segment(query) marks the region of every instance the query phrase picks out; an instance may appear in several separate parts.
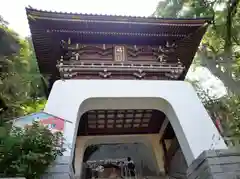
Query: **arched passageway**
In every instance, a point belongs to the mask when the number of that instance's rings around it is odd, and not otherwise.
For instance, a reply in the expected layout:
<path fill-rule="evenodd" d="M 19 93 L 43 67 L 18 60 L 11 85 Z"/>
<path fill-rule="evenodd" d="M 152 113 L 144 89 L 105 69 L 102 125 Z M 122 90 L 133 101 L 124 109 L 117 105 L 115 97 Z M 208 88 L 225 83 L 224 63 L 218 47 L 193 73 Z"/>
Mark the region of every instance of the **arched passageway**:
<path fill-rule="evenodd" d="M 174 131 L 165 114 L 161 111 L 154 109 L 97 109 L 93 110 L 87 111 L 81 116 L 77 134 L 77 144 L 75 154 L 75 170 L 77 170 L 81 173 L 82 177 L 86 177 L 86 173 L 83 166 L 86 164 L 87 160 L 95 160 L 96 164 L 100 162 L 96 160 L 102 160 L 122 158 L 132 157 L 136 164 L 137 174 L 143 176 L 154 176 L 154 177 L 163 175 L 168 172 L 174 173 L 177 169 L 175 166 L 174 171 L 170 170 L 172 167 L 172 160 L 177 157 L 175 156 L 177 151 L 181 150 Z M 186 162 L 181 152 L 181 156 L 177 156 L 183 158 L 186 167 Z M 174 143 L 175 139 L 178 143 Z M 95 149 L 92 152 L 91 149 Z"/>
<path fill-rule="evenodd" d="M 93 112 L 97 110 L 103 112 L 103 109 L 107 109 L 108 111 L 115 110 L 130 110 L 134 109 L 139 110 L 154 110 L 160 111 L 163 115 L 162 119 L 158 120 L 159 124 L 153 126 L 158 128 L 164 120 L 166 115 L 168 118 L 172 128 L 174 130 L 180 145 L 183 151 L 183 153 L 189 165 L 194 158 L 194 149 L 189 146 L 194 144 L 192 143 L 196 143 L 193 133 L 197 131 L 192 127 L 190 127 L 191 124 L 185 122 L 189 122 L 185 118 L 179 119 L 172 107 L 166 100 L 159 98 L 88 98 L 80 105 L 78 113 L 78 120 L 76 121 L 75 132 L 75 137 L 72 139 L 77 139 L 76 138 L 83 127 L 87 124 L 83 122 L 86 114 L 84 113 L 88 112 Z M 196 145 L 201 146 L 200 143 Z M 99 130 L 98 128 L 93 131 Z M 159 130 L 157 133 L 161 131 Z M 92 114 L 95 115 L 97 114 Z"/>
<path fill-rule="evenodd" d="M 45 110 L 47 112 L 73 122 L 74 126 L 67 127 L 65 137 L 72 140 L 72 149 L 77 149 L 71 151 L 72 162 L 74 158 L 74 151 L 80 152 L 78 147 L 81 143 L 83 149 L 90 143 L 96 143 L 101 136 L 101 140 L 105 143 L 114 142 L 117 140 L 123 142 L 135 139 L 133 140 L 142 142 L 142 137 L 138 136 L 147 134 L 131 134 L 131 137 L 126 135 L 90 136 L 78 136 L 78 129 L 83 126 L 80 125 L 83 114 L 88 111 L 105 109 L 110 110 L 128 110 L 132 109 L 145 110 L 149 109 L 163 112 L 167 117 L 171 126 L 175 133 L 185 159 L 188 165 L 195 159 L 205 150 L 212 149 L 221 149 L 226 148 L 225 144 L 193 89 L 190 85 L 184 82 L 152 81 L 145 81 L 143 84 L 142 81 L 120 80 L 104 80 L 100 81 L 96 80 L 70 80 L 55 82 Z M 167 126 L 165 122 L 160 129 L 159 134 L 161 135 Z M 150 140 L 155 137 L 146 136 L 147 140 Z M 158 150 L 156 144 L 153 149 L 160 151 L 161 149 Z M 62 100 L 62 96 L 64 96 L 64 103 Z M 157 141 L 159 147 L 159 138 Z M 83 161 L 76 161 L 80 163 Z M 131 86 L 131 88 L 126 87 Z"/>
<path fill-rule="evenodd" d="M 105 144 L 97 144 L 88 146 L 85 151 L 84 154 L 83 162 L 85 163 L 98 164 L 104 165 L 104 162 L 106 162 L 110 161 L 114 163 L 116 164 L 114 165 L 120 165 L 120 161 L 121 162 L 127 161 L 127 157 L 130 157 L 134 162 L 138 175 L 145 176 L 158 176 L 159 174 L 159 170 L 155 156 L 151 147 L 146 145 L 143 143 L 137 143 L 133 141 L 135 143 L 127 143 Z M 96 165 L 95 168 L 97 167 Z"/>

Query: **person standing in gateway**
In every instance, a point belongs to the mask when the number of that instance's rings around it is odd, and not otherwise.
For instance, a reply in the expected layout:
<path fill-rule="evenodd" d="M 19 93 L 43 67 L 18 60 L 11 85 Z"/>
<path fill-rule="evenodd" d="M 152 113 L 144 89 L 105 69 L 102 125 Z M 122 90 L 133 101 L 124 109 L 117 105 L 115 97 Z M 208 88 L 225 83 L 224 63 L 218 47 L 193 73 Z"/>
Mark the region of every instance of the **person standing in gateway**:
<path fill-rule="evenodd" d="M 135 165 L 133 161 L 132 162 L 131 157 L 128 157 L 127 160 L 127 166 L 130 173 L 130 177 L 131 175 L 132 177 L 135 176 Z"/>

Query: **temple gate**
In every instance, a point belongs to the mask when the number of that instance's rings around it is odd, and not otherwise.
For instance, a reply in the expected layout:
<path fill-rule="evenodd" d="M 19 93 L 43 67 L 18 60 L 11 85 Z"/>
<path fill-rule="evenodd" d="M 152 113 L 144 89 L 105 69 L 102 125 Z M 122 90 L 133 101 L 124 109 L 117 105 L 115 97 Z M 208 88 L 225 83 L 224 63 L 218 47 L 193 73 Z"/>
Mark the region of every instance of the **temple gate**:
<path fill-rule="evenodd" d="M 70 177 L 67 173 L 76 178 L 87 178 L 84 174 L 84 157 L 86 149 L 93 145 L 113 145 L 139 143 L 143 144 L 151 151 L 157 168 L 155 176 L 145 176 L 140 171 L 135 174 L 140 178 L 163 178 L 169 176 L 176 178 L 187 178 L 187 169 L 191 164 L 203 151 L 211 149 L 225 149 L 226 145 L 211 120 L 191 85 L 183 81 L 195 55 L 202 37 L 210 23 L 210 19 L 164 19 L 152 17 L 133 17 L 51 12 L 27 8 L 26 10 L 40 72 L 48 78 L 50 86 L 48 90 L 50 94 L 44 111 L 72 122 L 67 124 L 64 134 L 65 138 L 72 143 L 72 149 L 70 154 L 66 154 L 67 162 L 61 163 L 62 169 L 53 169 L 57 176 Z M 65 171 L 65 176 L 60 172 Z"/>

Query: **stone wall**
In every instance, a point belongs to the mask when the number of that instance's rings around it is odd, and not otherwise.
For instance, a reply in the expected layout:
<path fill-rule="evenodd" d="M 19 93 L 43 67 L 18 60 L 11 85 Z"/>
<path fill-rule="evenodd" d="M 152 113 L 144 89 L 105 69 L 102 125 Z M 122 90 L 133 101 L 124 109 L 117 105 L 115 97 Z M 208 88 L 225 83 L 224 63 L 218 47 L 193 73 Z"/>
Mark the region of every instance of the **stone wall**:
<path fill-rule="evenodd" d="M 71 179 L 75 178 L 72 176 L 74 175 L 73 172 L 70 160 L 70 157 L 61 156 L 63 157 L 58 157 L 52 166 L 50 166 L 48 170 L 41 178 L 42 179 Z"/>
<path fill-rule="evenodd" d="M 169 169 L 169 173 L 167 174 L 171 177 L 169 178 L 186 179 L 187 175 L 186 177 L 186 172 L 188 168 L 186 161 L 182 152 L 181 148 L 179 148 L 174 155 L 170 163 Z"/>
<path fill-rule="evenodd" d="M 10 177 L 8 178 L 0 178 L 1 179 L 27 179 L 23 177 Z"/>
<path fill-rule="evenodd" d="M 187 173 L 188 179 L 240 179 L 240 151 L 232 150 L 209 150 L 211 151 L 206 151 L 201 154 L 190 166 L 187 171 Z"/>
<path fill-rule="evenodd" d="M 192 164 L 191 164 L 187 170 L 187 178 L 190 179 L 240 179 L 240 151 L 232 150 L 211 150 L 203 152 Z M 49 169 L 40 179 L 73 179 L 74 175 L 70 161 L 70 157 L 59 157 L 55 162 Z M 174 179 L 178 178 L 176 175 Z M 180 163 L 176 161 L 176 163 Z"/>

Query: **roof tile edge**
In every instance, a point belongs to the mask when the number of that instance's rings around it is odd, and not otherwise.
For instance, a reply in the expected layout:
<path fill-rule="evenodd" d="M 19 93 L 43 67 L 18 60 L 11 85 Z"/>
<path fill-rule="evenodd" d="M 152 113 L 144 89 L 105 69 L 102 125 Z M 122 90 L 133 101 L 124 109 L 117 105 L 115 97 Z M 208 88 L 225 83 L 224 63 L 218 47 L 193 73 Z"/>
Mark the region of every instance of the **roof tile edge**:
<path fill-rule="evenodd" d="M 63 16 L 70 16 L 72 19 L 72 16 L 86 17 L 93 18 L 100 18 L 102 17 L 109 18 L 117 20 L 134 21 L 152 21 L 162 23 L 174 23 L 179 24 L 183 23 L 192 24 L 203 24 L 207 23 L 209 24 L 211 23 L 213 19 L 212 17 L 198 18 L 163 18 L 151 16 L 132 16 L 104 14 L 83 13 L 71 12 L 55 11 L 38 9 L 30 7 L 26 7 L 27 16 L 28 15 L 39 15 L 47 17 L 47 16 L 51 15 L 51 17 L 56 16 L 60 17 Z"/>

